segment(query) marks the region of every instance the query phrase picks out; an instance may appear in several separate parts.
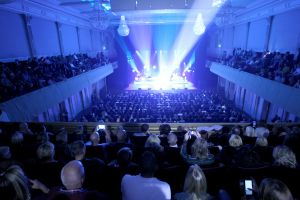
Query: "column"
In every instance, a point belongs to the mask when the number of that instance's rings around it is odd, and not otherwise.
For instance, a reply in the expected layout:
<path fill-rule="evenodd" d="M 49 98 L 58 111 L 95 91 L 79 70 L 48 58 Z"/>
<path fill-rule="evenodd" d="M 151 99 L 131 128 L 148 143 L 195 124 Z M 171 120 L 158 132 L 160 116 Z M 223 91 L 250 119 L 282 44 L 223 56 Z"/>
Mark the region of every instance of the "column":
<path fill-rule="evenodd" d="M 34 43 L 32 30 L 31 25 L 31 21 L 32 17 L 26 14 L 22 14 L 22 17 L 24 22 L 26 35 L 29 48 L 31 57 L 34 57 L 36 54 L 36 49 Z"/>
<path fill-rule="evenodd" d="M 266 39 L 264 47 L 264 50 L 269 50 L 269 46 L 270 38 L 272 30 L 272 27 L 274 16 L 271 16 L 266 19 L 267 21 L 267 28 L 266 35 Z"/>
<path fill-rule="evenodd" d="M 77 37 L 78 46 L 79 48 L 79 52 L 82 53 L 81 51 L 82 47 L 81 49 L 80 38 L 80 34 L 79 27 L 76 27 Z"/>
<path fill-rule="evenodd" d="M 245 48 L 247 51 L 248 47 L 248 43 L 249 35 L 250 26 L 250 22 L 248 22 L 247 25 L 247 30 L 246 41 Z"/>
<path fill-rule="evenodd" d="M 64 55 L 64 50 L 62 38 L 61 27 L 62 26 L 61 23 L 57 22 L 55 22 L 56 27 L 58 36 L 59 43 L 60 53 L 62 55 Z"/>

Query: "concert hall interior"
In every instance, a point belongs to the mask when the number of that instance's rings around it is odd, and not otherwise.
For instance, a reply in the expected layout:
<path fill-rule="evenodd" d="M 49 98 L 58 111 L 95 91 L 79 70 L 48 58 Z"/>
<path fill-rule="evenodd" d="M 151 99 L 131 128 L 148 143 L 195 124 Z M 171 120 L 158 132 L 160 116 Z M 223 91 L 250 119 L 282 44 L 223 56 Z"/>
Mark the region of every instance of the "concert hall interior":
<path fill-rule="evenodd" d="M 285 200 L 300 199 L 300 167 L 300 36 L 300 0 L 0 0 L 0 199 L 32 200 L 57 199 L 165 200 L 245 199 L 249 200 L 272 199 Z"/>

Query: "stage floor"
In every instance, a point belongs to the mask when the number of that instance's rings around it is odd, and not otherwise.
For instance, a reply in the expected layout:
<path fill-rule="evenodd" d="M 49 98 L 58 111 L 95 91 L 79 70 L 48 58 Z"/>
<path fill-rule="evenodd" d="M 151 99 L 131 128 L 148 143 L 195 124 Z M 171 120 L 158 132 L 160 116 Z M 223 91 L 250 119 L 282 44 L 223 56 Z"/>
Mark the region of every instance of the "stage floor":
<path fill-rule="evenodd" d="M 148 89 L 155 90 L 180 90 L 185 89 L 190 90 L 194 90 L 196 89 L 192 83 L 187 80 L 182 79 L 180 80 L 171 80 L 169 81 L 161 80 L 153 78 L 149 79 L 148 77 L 148 79 L 140 80 L 136 80 L 127 87 L 127 90 L 150 90 Z"/>

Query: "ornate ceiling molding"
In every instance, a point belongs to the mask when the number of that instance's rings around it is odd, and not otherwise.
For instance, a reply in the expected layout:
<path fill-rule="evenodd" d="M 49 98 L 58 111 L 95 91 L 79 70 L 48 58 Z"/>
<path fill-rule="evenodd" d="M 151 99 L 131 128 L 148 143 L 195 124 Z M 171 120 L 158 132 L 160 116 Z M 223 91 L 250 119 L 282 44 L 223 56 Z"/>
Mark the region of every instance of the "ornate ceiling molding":
<path fill-rule="evenodd" d="M 66 24 L 73 25 L 81 27 L 88 27 L 88 28 L 92 27 L 89 20 L 85 18 L 77 11 L 76 10 L 63 8 L 58 5 L 59 4 L 55 5 L 54 0 L 50 4 L 48 1 L 28 0 L 19 0 L 21 1 L 17 1 L 7 4 L 2 4 L 0 5 L 0 9 L 5 10 L 12 12 L 21 14 L 25 14 L 49 20 L 54 21 L 60 22 Z"/>
<path fill-rule="evenodd" d="M 228 21 L 227 25 L 236 25 L 245 23 L 261 19 L 280 14 L 281 13 L 287 12 L 295 9 L 300 8 L 300 0 L 268 0 L 264 1 L 258 1 L 253 4 L 252 4 L 245 9 L 239 11 L 235 13 L 233 19 L 230 21 Z"/>

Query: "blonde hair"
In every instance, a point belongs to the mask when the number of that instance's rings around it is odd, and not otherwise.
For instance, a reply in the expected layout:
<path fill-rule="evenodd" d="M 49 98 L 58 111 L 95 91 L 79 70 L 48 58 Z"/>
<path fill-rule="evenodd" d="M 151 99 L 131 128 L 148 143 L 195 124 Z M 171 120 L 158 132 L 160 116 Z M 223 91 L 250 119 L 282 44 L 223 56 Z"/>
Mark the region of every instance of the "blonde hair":
<path fill-rule="evenodd" d="M 0 175 L 0 189 L 2 194 L 2 192 L 6 193 L 1 195 L 6 196 L 6 198 L 8 198 L 18 200 L 30 200 L 31 196 L 30 191 L 28 185 L 28 180 L 23 171 L 20 167 L 16 165 L 12 165 L 6 170 L 2 173 Z"/>
<path fill-rule="evenodd" d="M 206 195 L 207 189 L 207 185 L 206 178 L 203 172 L 199 166 L 197 165 L 191 165 L 188 170 L 185 178 L 184 187 L 184 192 L 191 194 L 193 197 L 193 199 L 199 199 L 201 196 Z"/>
<path fill-rule="evenodd" d="M 208 148 L 208 144 L 206 140 L 201 138 L 197 138 L 194 142 L 192 146 L 191 147 L 192 156 L 199 159 L 204 159 L 208 157 L 208 152 L 209 154 Z"/>
<path fill-rule="evenodd" d="M 255 145 L 258 146 L 268 146 L 268 142 L 267 138 L 263 137 L 257 137 Z"/>
<path fill-rule="evenodd" d="M 157 135 L 151 134 L 153 135 L 150 135 L 147 139 L 145 143 L 145 147 L 148 148 L 160 146 L 160 143 L 161 141 Z"/>
<path fill-rule="evenodd" d="M 275 161 L 274 162 L 275 165 L 283 166 L 285 167 L 292 168 L 296 168 L 297 163 L 296 161 L 296 157 L 293 151 L 288 147 L 284 145 L 278 145 L 273 149 L 273 153 L 272 154 Z"/>
<path fill-rule="evenodd" d="M 266 199 L 291 200 L 293 199 L 293 197 L 289 189 L 286 184 L 281 181 L 276 179 L 266 178 L 264 179 L 263 179 L 259 187 L 259 199 L 262 200 Z"/>
<path fill-rule="evenodd" d="M 242 138 L 238 135 L 232 134 L 229 140 L 229 145 L 232 147 L 239 147 L 243 145 L 243 143 Z"/>

